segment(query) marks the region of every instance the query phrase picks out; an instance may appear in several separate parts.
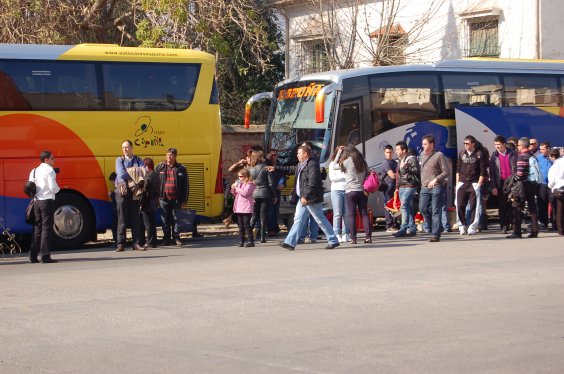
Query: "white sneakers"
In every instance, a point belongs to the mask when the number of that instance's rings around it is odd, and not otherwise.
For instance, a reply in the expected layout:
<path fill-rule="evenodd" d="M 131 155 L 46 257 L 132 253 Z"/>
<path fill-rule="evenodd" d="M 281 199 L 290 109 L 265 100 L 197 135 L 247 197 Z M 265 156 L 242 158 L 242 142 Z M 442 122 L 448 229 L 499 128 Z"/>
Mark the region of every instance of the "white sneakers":
<path fill-rule="evenodd" d="M 467 234 L 470 235 L 475 235 L 477 231 L 476 230 L 472 228 L 468 228 Z"/>
<path fill-rule="evenodd" d="M 460 228 L 459 229 L 460 235 L 466 235 L 468 233 L 466 227 L 462 225 L 458 227 Z"/>
<path fill-rule="evenodd" d="M 350 236 L 347 234 L 340 235 L 336 234 L 336 236 L 339 242 L 342 243 L 350 242 Z"/>

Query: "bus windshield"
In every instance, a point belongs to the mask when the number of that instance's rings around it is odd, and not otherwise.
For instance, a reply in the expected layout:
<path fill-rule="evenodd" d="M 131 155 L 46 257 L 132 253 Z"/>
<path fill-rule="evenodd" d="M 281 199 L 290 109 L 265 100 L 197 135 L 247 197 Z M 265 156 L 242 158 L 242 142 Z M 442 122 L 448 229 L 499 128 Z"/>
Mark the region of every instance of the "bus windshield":
<path fill-rule="evenodd" d="M 272 119 L 266 131 L 266 138 L 270 148 L 278 149 L 279 161 L 282 165 L 289 165 L 297 163 L 296 150 L 302 143 L 308 141 L 313 144 L 313 154 L 322 162 L 326 160 L 330 152 L 329 145 L 333 117 L 330 112 L 334 102 L 335 92 L 328 94 L 324 104 L 326 114 L 323 123 L 316 123 L 315 103 L 316 95 L 328 82 L 314 82 L 308 81 L 288 84 L 279 88 L 275 91 L 276 97 Z"/>

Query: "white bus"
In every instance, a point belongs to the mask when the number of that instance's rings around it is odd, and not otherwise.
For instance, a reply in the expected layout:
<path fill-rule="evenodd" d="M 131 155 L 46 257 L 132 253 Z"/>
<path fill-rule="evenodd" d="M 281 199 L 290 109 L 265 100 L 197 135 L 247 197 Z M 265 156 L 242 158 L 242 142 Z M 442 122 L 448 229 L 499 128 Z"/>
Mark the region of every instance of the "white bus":
<path fill-rule="evenodd" d="M 540 141 L 549 141 L 554 145 L 564 146 L 564 109 L 562 105 L 562 90 L 564 86 L 564 61 L 547 61 L 470 59 L 439 62 L 431 65 L 417 65 L 361 68 L 317 73 L 283 81 L 275 87 L 273 92 L 257 94 L 248 100 L 244 122 L 249 125 L 254 103 L 266 99 L 272 101 L 265 133 L 265 149 L 278 148 L 280 163 L 285 164 L 295 163 L 296 147 L 305 141 L 311 141 L 322 165 L 327 166 L 336 146 L 352 143 L 362 152 L 371 168 L 378 168 L 384 159 L 383 150 L 388 143 L 394 146 L 399 141 L 404 141 L 419 154 L 423 135 L 432 134 L 436 140 L 436 147 L 445 154 L 452 169 L 452 176 L 448 188 L 448 202 L 452 205 L 452 181 L 458 152 L 463 149 L 463 140 L 466 135 L 473 135 L 492 151 L 495 135 L 536 138 Z M 377 216 L 383 215 L 382 194 L 378 193 L 369 197 L 369 204 Z M 281 215 L 294 212 L 287 199 L 282 199 Z M 288 195 L 292 188 L 290 183 L 284 193 Z M 327 179 L 326 191 L 331 190 Z"/>

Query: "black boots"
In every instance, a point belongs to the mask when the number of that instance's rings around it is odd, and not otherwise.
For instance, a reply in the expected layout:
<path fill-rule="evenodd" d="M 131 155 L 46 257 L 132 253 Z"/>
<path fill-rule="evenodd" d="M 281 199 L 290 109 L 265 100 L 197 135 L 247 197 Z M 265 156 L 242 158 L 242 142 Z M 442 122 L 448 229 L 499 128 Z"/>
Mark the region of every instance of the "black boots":
<path fill-rule="evenodd" d="M 241 238 L 239 243 L 238 247 L 244 247 L 245 245 L 245 239 L 243 238 Z"/>
<path fill-rule="evenodd" d="M 266 240 L 267 234 L 267 228 L 265 227 L 261 227 L 260 232 L 260 241 L 261 243 L 265 243 L 268 241 Z"/>
<path fill-rule="evenodd" d="M 252 240 L 248 240 L 244 245 L 244 247 L 253 247 L 255 246 L 254 241 L 255 240 L 250 239 Z"/>

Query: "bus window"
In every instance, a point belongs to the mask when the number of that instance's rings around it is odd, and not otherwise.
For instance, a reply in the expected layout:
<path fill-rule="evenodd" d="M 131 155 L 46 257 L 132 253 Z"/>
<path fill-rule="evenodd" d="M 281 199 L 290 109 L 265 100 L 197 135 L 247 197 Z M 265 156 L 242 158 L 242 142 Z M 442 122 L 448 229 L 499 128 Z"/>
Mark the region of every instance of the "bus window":
<path fill-rule="evenodd" d="M 561 101 L 560 94 L 558 90 L 558 84 L 557 77 L 534 75 L 504 75 L 504 86 L 505 106 L 561 106 Z"/>
<path fill-rule="evenodd" d="M 471 74 L 443 74 L 443 80 L 445 103 L 445 108 L 451 115 L 448 117 L 454 117 L 454 108 L 461 106 L 501 106 L 501 93 L 502 87 L 499 77 L 495 75 Z"/>
<path fill-rule="evenodd" d="M 19 93 L 28 104 L 26 109 L 31 110 L 93 110 L 100 109 L 100 101 L 96 81 L 95 67 L 94 63 L 75 62 L 27 61 L 7 61 L 3 63 L 1 69 L 17 87 Z M 4 108 L 0 108 L 8 111 L 12 108 Z"/>
<path fill-rule="evenodd" d="M 336 145 L 346 145 L 351 144 L 357 146 L 360 142 L 360 104 L 358 101 L 353 103 L 346 103 L 341 105 L 341 111 L 337 128 Z"/>
<path fill-rule="evenodd" d="M 103 70 L 105 107 L 109 110 L 132 111 L 142 111 L 146 110 L 159 111 L 179 111 L 186 110 L 192 102 L 199 73 L 199 64 L 164 64 L 142 63 L 103 63 Z"/>
<path fill-rule="evenodd" d="M 371 95 L 372 137 L 380 134 L 392 128 L 424 120 L 434 119 L 438 117 L 439 98 L 438 81 L 437 76 L 433 74 L 423 74 L 403 73 L 391 75 L 376 75 L 371 78 Z"/>

